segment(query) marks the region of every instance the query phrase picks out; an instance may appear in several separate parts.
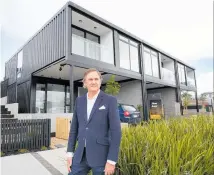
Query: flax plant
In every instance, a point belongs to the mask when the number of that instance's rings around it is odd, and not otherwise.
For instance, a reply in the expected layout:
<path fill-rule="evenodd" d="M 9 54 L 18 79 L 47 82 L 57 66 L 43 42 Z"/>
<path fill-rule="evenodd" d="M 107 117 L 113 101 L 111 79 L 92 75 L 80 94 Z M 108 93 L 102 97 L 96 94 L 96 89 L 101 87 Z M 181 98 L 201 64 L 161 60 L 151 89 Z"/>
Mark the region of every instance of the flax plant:
<path fill-rule="evenodd" d="M 123 128 L 119 159 L 118 165 L 122 174 L 127 175 L 200 175 L 204 174 L 209 175 L 214 175 L 214 116 L 194 116 L 196 117 L 180 118 L 174 118 L 167 120 L 151 121 L 147 123 L 144 122 L 140 125 L 133 127 Z"/>

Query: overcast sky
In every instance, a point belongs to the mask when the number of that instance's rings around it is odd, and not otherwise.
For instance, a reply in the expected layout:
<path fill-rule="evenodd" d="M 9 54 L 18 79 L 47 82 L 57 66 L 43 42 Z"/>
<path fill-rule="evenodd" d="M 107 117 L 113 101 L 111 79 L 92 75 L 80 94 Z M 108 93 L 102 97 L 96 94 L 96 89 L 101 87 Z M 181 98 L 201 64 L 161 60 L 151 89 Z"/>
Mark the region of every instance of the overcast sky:
<path fill-rule="evenodd" d="M 198 90 L 199 93 L 207 91 L 213 91 L 213 1 L 211 0 L 154 0 L 133 0 L 129 1 L 121 0 L 73 0 L 73 2 L 81 6 L 114 24 L 130 32 L 155 46 L 195 67 L 196 71 Z M 0 0 L 1 43 L 1 73 L 0 80 L 3 80 L 4 74 L 4 63 L 34 34 L 68 1 L 64 0 L 4 0 Z"/>

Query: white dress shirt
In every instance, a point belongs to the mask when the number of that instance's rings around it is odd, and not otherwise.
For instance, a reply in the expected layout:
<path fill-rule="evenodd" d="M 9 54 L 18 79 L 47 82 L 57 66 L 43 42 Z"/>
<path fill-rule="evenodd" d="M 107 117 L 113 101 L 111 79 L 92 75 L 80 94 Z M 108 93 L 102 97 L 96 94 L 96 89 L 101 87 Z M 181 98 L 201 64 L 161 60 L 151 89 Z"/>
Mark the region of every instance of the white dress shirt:
<path fill-rule="evenodd" d="M 100 89 L 99 92 L 91 99 L 89 99 L 88 94 L 87 92 L 87 120 L 88 120 L 91 113 L 93 107 L 100 92 Z M 69 157 L 73 157 L 73 152 L 67 152 L 67 156 Z M 115 165 L 116 163 L 116 162 L 109 160 L 106 161 L 109 163 Z"/>

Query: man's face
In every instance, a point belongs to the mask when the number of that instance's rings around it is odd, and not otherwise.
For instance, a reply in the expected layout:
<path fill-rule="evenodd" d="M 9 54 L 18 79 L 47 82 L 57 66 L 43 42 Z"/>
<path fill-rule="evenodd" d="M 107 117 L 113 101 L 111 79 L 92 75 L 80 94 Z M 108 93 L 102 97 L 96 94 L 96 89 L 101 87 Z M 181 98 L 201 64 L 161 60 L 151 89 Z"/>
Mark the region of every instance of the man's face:
<path fill-rule="evenodd" d="M 88 91 L 92 92 L 90 91 L 98 91 L 100 88 L 101 84 L 101 80 L 97 72 L 96 71 L 92 71 L 94 72 L 90 72 L 85 78 L 85 82 L 84 83 L 88 90 Z"/>

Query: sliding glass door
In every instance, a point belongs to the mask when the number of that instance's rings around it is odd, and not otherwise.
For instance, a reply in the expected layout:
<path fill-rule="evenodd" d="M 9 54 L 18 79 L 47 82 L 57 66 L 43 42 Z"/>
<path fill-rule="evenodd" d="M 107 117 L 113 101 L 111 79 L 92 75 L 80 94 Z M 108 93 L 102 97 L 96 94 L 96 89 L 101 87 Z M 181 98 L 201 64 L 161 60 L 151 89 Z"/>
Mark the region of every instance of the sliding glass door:
<path fill-rule="evenodd" d="M 35 113 L 69 113 L 70 111 L 70 87 L 66 85 L 58 84 L 45 83 L 43 84 L 36 84 L 36 94 Z"/>
<path fill-rule="evenodd" d="M 36 84 L 36 105 L 35 112 L 38 113 L 45 113 L 45 103 L 46 105 L 45 95 L 46 91 L 45 84 Z"/>
<path fill-rule="evenodd" d="M 47 87 L 47 113 L 64 113 L 65 103 L 65 85 L 52 84 L 48 84 Z"/>

